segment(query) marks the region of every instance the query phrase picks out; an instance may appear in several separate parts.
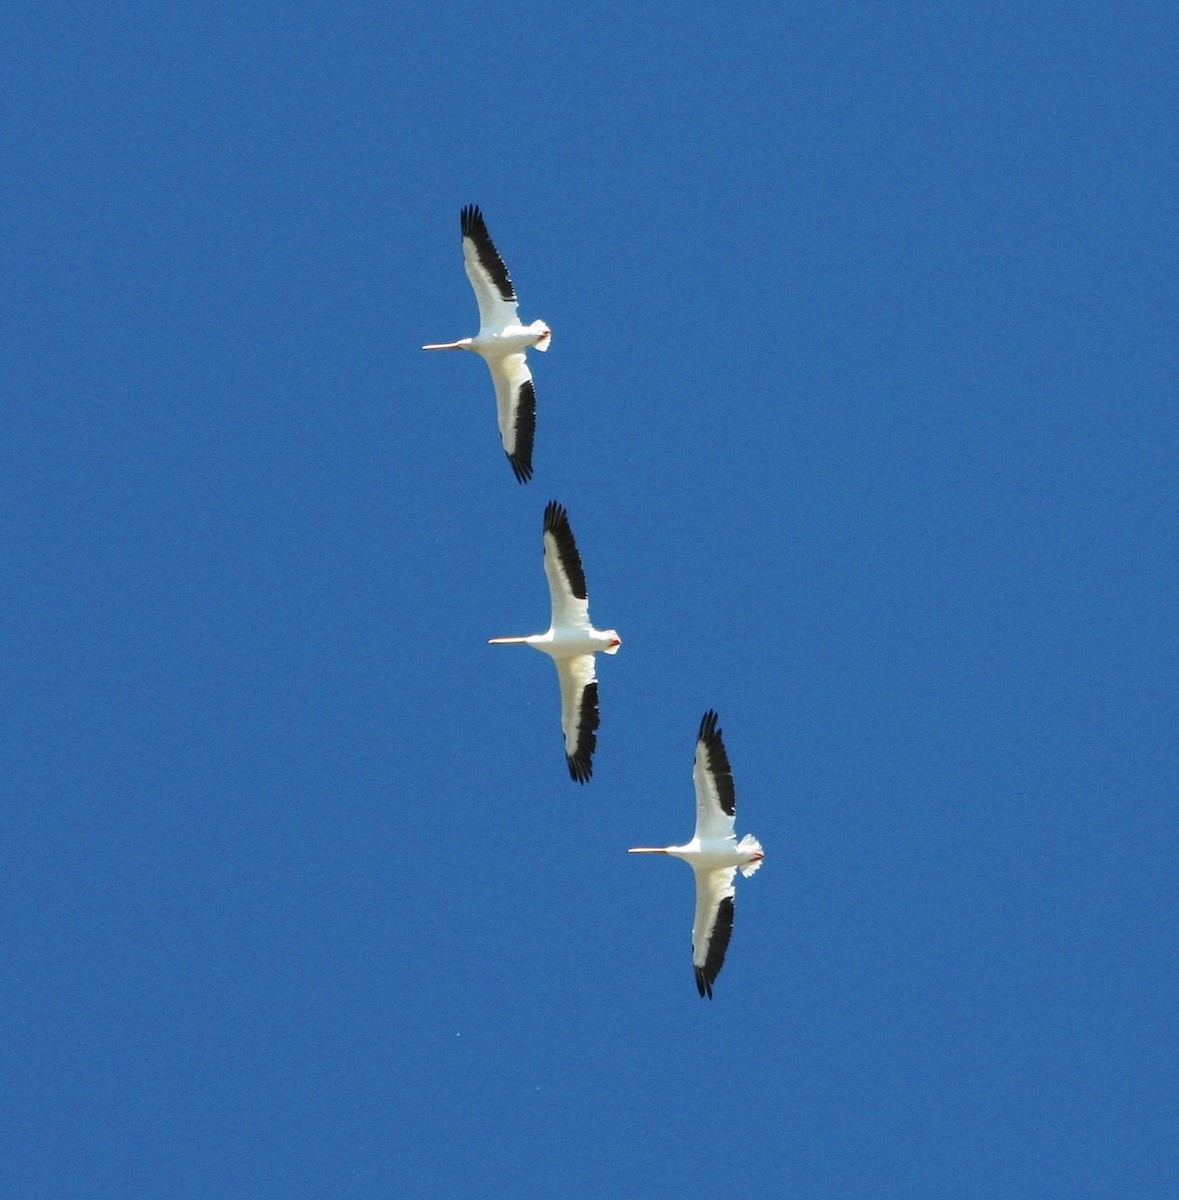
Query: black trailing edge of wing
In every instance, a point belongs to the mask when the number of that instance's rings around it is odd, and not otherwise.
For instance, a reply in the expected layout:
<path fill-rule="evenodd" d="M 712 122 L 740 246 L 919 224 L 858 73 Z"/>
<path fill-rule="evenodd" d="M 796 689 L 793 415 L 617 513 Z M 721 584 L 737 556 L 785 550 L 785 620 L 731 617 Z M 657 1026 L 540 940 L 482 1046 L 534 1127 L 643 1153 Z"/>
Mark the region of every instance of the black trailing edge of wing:
<path fill-rule="evenodd" d="M 596 748 L 596 732 L 600 723 L 598 692 L 598 684 L 596 680 L 587 685 L 582 693 L 579 706 L 578 719 L 577 747 L 573 755 L 567 755 L 567 764 L 571 778 L 578 783 L 587 783 L 592 774 L 592 756 Z"/>
<path fill-rule="evenodd" d="M 735 815 L 735 792 L 730 765 L 722 738 L 722 731 L 717 728 L 718 716 L 714 710 L 708 710 L 702 719 L 697 740 L 705 745 L 708 768 L 714 780 L 722 810 L 730 817 Z"/>
<path fill-rule="evenodd" d="M 722 899 L 718 907 L 716 919 L 708 943 L 704 966 L 695 966 L 695 977 L 699 995 L 712 1000 L 712 986 L 722 967 L 731 936 L 733 920 L 733 898 L 729 896 Z"/>
<path fill-rule="evenodd" d="M 555 501 L 550 501 L 546 507 L 544 515 L 544 533 L 553 535 L 559 560 L 575 597 L 581 600 L 587 600 L 587 588 L 582 564 L 569 523 L 567 512 L 563 506 Z"/>
<path fill-rule="evenodd" d="M 470 239 L 474 246 L 479 263 L 490 279 L 504 301 L 515 301 L 516 297 L 507 269 L 491 239 L 481 212 L 477 205 L 469 205 L 463 208 L 461 215 L 462 237 Z"/>
<path fill-rule="evenodd" d="M 532 380 L 528 379 L 522 385 L 517 393 L 515 405 L 514 448 L 507 456 L 517 481 L 525 484 L 533 477 L 532 456 L 536 424 L 536 401 L 535 390 Z"/>

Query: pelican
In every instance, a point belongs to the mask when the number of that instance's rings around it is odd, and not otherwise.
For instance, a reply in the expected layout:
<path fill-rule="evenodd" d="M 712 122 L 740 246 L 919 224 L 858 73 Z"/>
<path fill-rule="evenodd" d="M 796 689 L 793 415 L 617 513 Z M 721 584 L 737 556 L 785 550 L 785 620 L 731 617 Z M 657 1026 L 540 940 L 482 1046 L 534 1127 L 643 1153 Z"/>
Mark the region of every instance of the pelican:
<path fill-rule="evenodd" d="M 704 713 L 697 738 L 693 775 L 696 797 L 697 820 L 694 838 L 685 845 L 660 848 L 642 847 L 630 849 L 629 853 L 657 853 L 673 855 L 687 861 L 695 872 L 696 902 L 692 941 L 696 985 L 700 996 L 712 999 L 712 986 L 721 969 L 732 933 L 734 878 L 738 868 L 744 876 L 751 876 L 760 866 L 764 856 L 759 840 L 747 834 L 738 843 L 735 834 L 735 795 L 731 770 L 715 710 Z"/>
<path fill-rule="evenodd" d="M 530 636 L 491 638 L 489 644 L 526 644 L 551 655 L 556 665 L 561 693 L 562 725 L 569 774 L 574 781 L 585 784 L 591 776 L 599 717 L 594 655 L 599 652 L 615 655 L 622 643 L 615 630 L 599 631 L 589 621 L 587 589 L 584 572 L 565 508 L 554 500 L 545 507 L 543 529 L 544 565 L 552 600 L 552 624 L 547 632 Z"/>
<path fill-rule="evenodd" d="M 517 480 L 524 484 L 532 477 L 532 454 L 535 431 L 536 396 L 525 352 L 530 347 L 547 352 L 552 332 L 540 319 L 525 327 L 519 322 L 516 296 L 507 269 L 491 240 L 479 206 L 468 205 L 460 213 L 465 270 L 475 292 L 480 318 L 479 334 L 450 343 L 424 345 L 425 350 L 460 349 L 481 354 L 491 373 L 497 400 L 498 422 L 504 449 Z"/>

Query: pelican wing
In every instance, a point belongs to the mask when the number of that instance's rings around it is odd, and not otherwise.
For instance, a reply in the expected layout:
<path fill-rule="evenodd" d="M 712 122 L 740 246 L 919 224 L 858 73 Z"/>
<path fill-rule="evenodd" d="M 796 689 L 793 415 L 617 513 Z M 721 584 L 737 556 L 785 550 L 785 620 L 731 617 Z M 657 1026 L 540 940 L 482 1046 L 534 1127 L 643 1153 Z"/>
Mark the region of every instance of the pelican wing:
<path fill-rule="evenodd" d="M 695 836 L 703 841 L 734 839 L 735 813 L 735 793 L 730 764 L 723 742 L 721 730 L 717 728 L 718 715 L 710 709 L 703 717 L 697 738 L 693 775 L 696 796 L 697 818 Z"/>
<path fill-rule="evenodd" d="M 696 984 L 701 997 L 712 998 L 712 986 L 722 967 L 731 936 L 733 919 L 734 878 L 736 867 L 709 870 L 699 869 L 694 871 L 696 882 L 696 904 L 692 940 Z"/>
<path fill-rule="evenodd" d="M 510 324 L 517 323 L 517 299 L 507 270 L 490 237 L 479 206 L 469 205 L 462 210 L 461 221 L 465 270 L 474 290 L 479 310 L 481 331 L 499 330 Z"/>
<path fill-rule="evenodd" d="M 532 476 L 532 456 L 536 424 L 536 397 L 531 375 L 524 352 L 486 360 L 492 377 L 496 395 L 499 428 L 504 449 L 517 480 L 525 484 Z"/>
<path fill-rule="evenodd" d="M 565 508 L 555 501 L 549 501 L 544 514 L 544 565 L 552 600 L 552 628 L 589 628 L 588 599 L 584 572 Z"/>
<path fill-rule="evenodd" d="M 561 692 L 562 728 L 564 737 L 568 769 L 572 779 L 580 783 L 586 783 L 592 775 L 592 756 L 596 747 L 596 731 L 599 725 L 598 689 L 592 653 L 573 657 L 555 659 Z"/>

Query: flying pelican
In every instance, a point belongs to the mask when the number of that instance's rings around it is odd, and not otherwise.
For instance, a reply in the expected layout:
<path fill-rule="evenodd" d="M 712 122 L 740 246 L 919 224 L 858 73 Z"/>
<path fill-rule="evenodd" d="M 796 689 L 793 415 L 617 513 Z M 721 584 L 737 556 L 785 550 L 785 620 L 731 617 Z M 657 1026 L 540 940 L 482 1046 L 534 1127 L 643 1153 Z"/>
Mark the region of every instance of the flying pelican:
<path fill-rule="evenodd" d="M 497 399 L 498 421 L 503 446 L 517 480 L 523 484 L 531 478 L 536 406 L 535 392 L 525 353 L 531 347 L 547 352 L 552 332 L 540 319 L 528 326 L 520 325 L 517 313 L 517 299 L 506 267 L 493 244 L 478 205 L 465 206 L 460 214 L 465 269 L 475 293 L 480 317 L 479 334 L 450 343 L 423 345 L 424 350 L 462 349 L 481 354 L 491 373 Z"/>
<path fill-rule="evenodd" d="M 743 876 L 751 876 L 760 866 L 764 856 L 759 840 L 747 833 L 738 843 L 735 834 L 735 794 L 731 770 L 715 711 L 709 710 L 703 717 L 697 738 L 693 775 L 696 797 L 697 819 L 694 838 L 686 845 L 661 848 L 635 847 L 628 852 L 669 854 L 688 861 L 695 873 L 696 905 L 692 937 L 694 972 L 699 995 L 712 999 L 712 985 L 721 969 L 732 932 L 735 873 L 739 868 Z"/>
<path fill-rule="evenodd" d="M 543 529 L 544 565 L 552 600 L 552 620 L 548 632 L 524 637 L 491 638 L 489 644 L 527 644 L 550 655 L 555 660 L 561 692 L 562 722 L 568 769 L 572 779 L 582 784 L 588 781 L 592 773 L 592 758 L 596 745 L 596 731 L 599 725 L 598 692 L 594 662 L 596 652 L 617 653 L 622 641 L 615 630 L 599 631 L 589 621 L 587 589 L 584 572 L 564 506 L 551 500 L 545 508 Z"/>

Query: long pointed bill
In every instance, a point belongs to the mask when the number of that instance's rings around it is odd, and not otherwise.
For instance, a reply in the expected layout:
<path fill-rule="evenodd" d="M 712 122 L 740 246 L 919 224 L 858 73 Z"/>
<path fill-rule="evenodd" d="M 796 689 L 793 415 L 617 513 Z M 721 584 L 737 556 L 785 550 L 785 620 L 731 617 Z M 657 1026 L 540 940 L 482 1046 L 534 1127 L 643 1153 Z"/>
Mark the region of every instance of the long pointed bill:
<path fill-rule="evenodd" d="M 640 847 L 638 848 L 631 848 L 627 851 L 630 853 L 656 853 L 665 854 L 668 852 L 666 848 L 654 848 Z"/>
<path fill-rule="evenodd" d="M 422 350 L 434 350 L 457 349 L 464 348 L 464 342 L 460 341 L 442 344 L 430 344 L 422 346 Z"/>
<path fill-rule="evenodd" d="M 527 637 L 502 637 L 489 639 L 488 644 L 525 644 L 529 641 Z"/>

